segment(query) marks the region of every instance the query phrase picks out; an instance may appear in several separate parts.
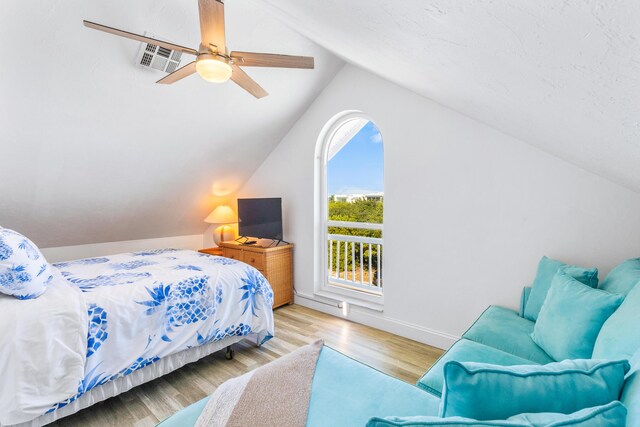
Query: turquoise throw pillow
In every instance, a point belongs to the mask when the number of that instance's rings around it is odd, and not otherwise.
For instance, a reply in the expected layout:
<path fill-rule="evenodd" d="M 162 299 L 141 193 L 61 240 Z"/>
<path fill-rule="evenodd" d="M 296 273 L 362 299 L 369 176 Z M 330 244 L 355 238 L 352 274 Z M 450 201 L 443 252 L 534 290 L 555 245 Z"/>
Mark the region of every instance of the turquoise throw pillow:
<path fill-rule="evenodd" d="M 559 272 L 552 281 L 552 285 L 531 335 L 533 341 L 555 360 L 572 359 L 584 359 L 591 358 L 597 337 L 604 323 L 616 310 L 624 300 L 623 296 L 588 287 L 579 282 L 569 275 Z"/>
<path fill-rule="evenodd" d="M 580 282 L 593 288 L 598 287 L 598 268 L 592 268 L 588 269 L 580 267 L 568 265 L 559 261 L 548 258 L 544 256 L 539 263 L 537 273 L 525 306 L 524 313 L 524 317 L 532 321 L 536 321 L 551 285 L 553 278 L 559 271 L 563 271 Z"/>
<path fill-rule="evenodd" d="M 424 426 L 439 427 L 472 427 L 499 426 L 556 427 L 564 426 L 587 427 L 625 427 L 627 411 L 624 405 L 616 400 L 606 405 L 581 410 L 571 414 L 547 413 L 533 413 L 516 415 L 505 420 L 480 421 L 461 417 L 444 418 L 427 416 L 372 418 L 367 423 L 366 427 L 417 427 Z"/>
<path fill-rule="evenodd" d="M 608 292 L 626 295 L 631 291 L 640 280 L 640 258 L 635 258 L 624 261 L 613 269 L 600 284 L 600 288 Z"/>
<path fill-rule="evenodd" d="M 555 413 L 537 413 L 523 414 L 509 418 L 509 420 L 516 421 L 523 423 L 527 422 L 532 426 L 558 427 L 563 426 L 598 427 L 622 427 L 626 426 L 627 416 L 627 410 L 623 404 L 617 400 L 606 405 L 591 408 L 587 408 L 568 415 Z"/>
<path fill-rule="evenodd" d="M 457 416 L 481 420 L 505 419 L 523 413 L 551 412 L 569 414 L 583 409 L 607 404 L 618 399 L 624 383 L 624 377 L 630 367 L 628 361 L 576 360 L 566 360 L 545 365 L 529 365 L 503 366 L 469 362 L 463 363 L 452 361 L 445 364 L 444 371 L 445 380 L 439 416 L 444 417 Z"/>
<path fill-rule="evenodd" d="M 372 418 L 367 422 L 366 427 L 419 427 L 423 426 L 436 427 L 486 427 L 490 426 L 501 427 L 531 427 L 532 424 L 525 422 L 501 420 L 482 421 L 459 417 L 454 417 L 444 418 L 432 416 L 413 416 L 409 417 L 390 417 L 382 418 L 376 417 Z"/>
<path fill-rule="evenodd" d="M 640 309 L 640 286 L 636 286 L 628 294 L 621 305 L 608 319 L 602 327 L 597 337 L 592 357 L 599 359 L 626 359 L 630 360 L 640 347 L 640 327 L 638 324 Z"/>
<path fill-rule="evenodd" d="M 628 412 L 627 421 L 629 426 L 640 426 L 640 350 L 638 350 L 631 360 L 631 369 L 627 375 L 620 400 L 627 408 Z"/>

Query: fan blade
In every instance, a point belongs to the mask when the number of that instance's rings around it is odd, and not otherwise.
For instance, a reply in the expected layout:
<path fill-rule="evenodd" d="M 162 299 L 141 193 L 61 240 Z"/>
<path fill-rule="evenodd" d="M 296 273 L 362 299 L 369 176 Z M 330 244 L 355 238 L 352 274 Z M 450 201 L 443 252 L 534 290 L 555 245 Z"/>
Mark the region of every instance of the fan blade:
<path fill-rule="evenodd" d="M 250 93 L 254 96 L 259 99 L 268 95 L 266 91 L 250 77 L 239 67 L 236 65 L 232 65 L 233 72 L 231 78 L 234 82 Z"/>
<path fill-rule="evenodd" d="M 196 62 L 194 61 L 190 63 L 169 74 L 163 78 L 157 81 L 156 83 L 163 84 L 171 84 L 176 82 L 195 73 L 196 71 Z"/>
<path fill-rule="evenodd" d="M 314 58 L 312 57 L 263 53 L 243 52 L 235 51 L 230 54 L 233 61 L 242 66 L 273 67 L 291 68 L 314 69 Z"/>
<path fill-rule="evenodd" d="M 136 34 L 95 23 L 90 21 L 84 20 L 83 22 L 86 27 L 112 34 L 131 39 L 145 43 L 161 46 L 169 49 L 198 56 L 198 52 L 196 50 L 171 43 Z"/>
<path fill-rule="evenodd" d="M 198 0 L 202 44 L 207 50 L 212 49 L 211 45 L 216 46 L 219 53 L 226 54 L 225 24 L 224 15 L 224 4 L 218 0 Z"/>

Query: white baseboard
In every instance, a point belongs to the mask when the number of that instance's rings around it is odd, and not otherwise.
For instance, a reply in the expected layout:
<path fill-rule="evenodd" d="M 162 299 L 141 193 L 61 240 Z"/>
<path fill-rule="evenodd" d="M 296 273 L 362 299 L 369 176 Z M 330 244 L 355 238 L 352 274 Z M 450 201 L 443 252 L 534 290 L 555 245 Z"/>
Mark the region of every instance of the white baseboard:
<path fill-rule="evenodd" d="M 428 328 L 408 322 L 402 320 L 389 317 L 380 312 L 369 310 L 365 308 L 350 305 L 347 316 L 344 316 L 341 309 L 335 305 L 322 302 L 313 297 L 297 294 L 294 303 L 329 314 L 379 329 L 445 350 L 448 350 L 460 337 Z"/>
<path fill-rule="evenodd" d="M 203 234 L 179 236 L 170 237 L 138 240 L 90 244 L 71 246 L 47 248 L 41 249 L 47 260 L 52 263 L 84 258 L 110 255 L 120 253 L 165 248 L 171 248 L 197 250 L 203 248 Z"/>

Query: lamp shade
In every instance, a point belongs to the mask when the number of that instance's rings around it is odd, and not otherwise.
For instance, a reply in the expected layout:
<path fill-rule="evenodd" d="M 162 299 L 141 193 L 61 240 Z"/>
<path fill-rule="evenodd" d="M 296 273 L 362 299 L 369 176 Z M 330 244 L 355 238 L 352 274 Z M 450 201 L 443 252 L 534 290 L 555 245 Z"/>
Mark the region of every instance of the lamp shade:
<path fill-rule="evenodd" d="M 219 83 L 225 82 L 231 78 L 233 72 L 231 66 L 227 63 L 221 60 L 220 58 L 213 55 L 205 54 L 200 54 L 196 61 L 196 71 L 202 78 L 210 82 Z"/>
<path fill-rule="evenodd" d="M 205 218 L 204 222 L 208 223 L 217 224 L 228 224 L 237 222 L 236 216 L 233 210 L 229 206 L 225 205 L 222 205 L 217 207 Z"/>

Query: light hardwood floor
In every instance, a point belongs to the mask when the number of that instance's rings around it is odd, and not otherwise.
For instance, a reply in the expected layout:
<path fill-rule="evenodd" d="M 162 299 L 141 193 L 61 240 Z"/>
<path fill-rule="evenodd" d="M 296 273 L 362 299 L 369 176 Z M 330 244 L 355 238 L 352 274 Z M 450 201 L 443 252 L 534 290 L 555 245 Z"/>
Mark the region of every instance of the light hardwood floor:
<path fill-rule="evenodd" d="M 359 361 L 402 380 L 413 383 L 433 364 L 442 353 L 439 349 L 297 305 L 289 305 L 275 310 L 275 337 L 260 348 L 251 343 L 244 341 L 234 345 L 235 357 L 230 361 L 225 360 L 223 351 L 213 354 L 160 378 L 88 408 L 50 425 L 63 427 L 70 426 L 96 427 L 111 426 L 129 426 L 140 427 L 153 426 L 170 415 L 212 393 L 222 382 L 254 369 L 317 339 L 323 339 L 327 345 Z"/>

